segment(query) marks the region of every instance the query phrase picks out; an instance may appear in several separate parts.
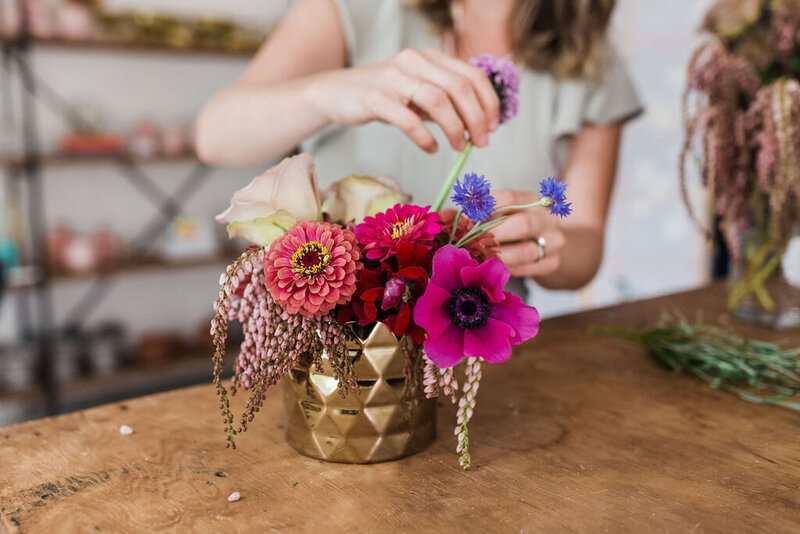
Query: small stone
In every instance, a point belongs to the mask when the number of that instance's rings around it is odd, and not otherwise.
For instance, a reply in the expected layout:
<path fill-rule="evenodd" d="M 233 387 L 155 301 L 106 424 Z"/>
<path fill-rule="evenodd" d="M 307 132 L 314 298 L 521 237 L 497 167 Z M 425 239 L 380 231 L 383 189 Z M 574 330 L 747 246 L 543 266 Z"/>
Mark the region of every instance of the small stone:
<path fill-rule="evenodd" d="M 239 492 L 233 492 L 233 493 L 229 495 L 227 500 L 230 502 L 235 502 L 239 500 L 240 500 L 241 496 Z"/>
<path fill-rule="evenodd" d="M 133 434 L 134 431 L 130 426 L 122 424 L 124 425 L 121 425 L 119 431 L 121 435 L 125 436 Z"/>

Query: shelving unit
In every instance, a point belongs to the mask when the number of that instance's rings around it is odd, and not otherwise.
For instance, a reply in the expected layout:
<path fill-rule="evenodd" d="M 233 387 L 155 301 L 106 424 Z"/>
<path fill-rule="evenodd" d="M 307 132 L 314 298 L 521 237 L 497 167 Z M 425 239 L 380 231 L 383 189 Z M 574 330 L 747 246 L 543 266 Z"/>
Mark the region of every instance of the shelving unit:
<path fill-rule="evenodd" d="M 220 265 L 224 266 L 231 262 L 235 253 L 221 253 L 214 256 L 190 258 L 171 261 L 155 258 L 150 258 L 128 263 L 124 263 L 102 271 L 76 272 L 64 272 L 52 271 L 47 275 L 52 284 L 71 282 L 90 281 L 100 276 L 118 276 L 169 271 L 178 271 Z M 6 290 L 13 291 L 19 291 L 33 288 L 36 284 L 38 268 L 34 266 L 24 266 L 19 268 L 20 274 L 11 278 L 6 285 Z"/>
<path fill-rule="evenodd" d="M 103 40 L 69 40 L 57 38 L 35 38 L 30 40 L 30 44 L 35 48 L 50 49 L 69 49 L 87 51 L 97 51 L 143 53 L 174 54 L 193 56 L 214 56 L 247 58 L 252 56 L 256 50 L 233 50 L 221 48 L 197 47 L 178 47 L 161 44 L 154 44 L 143 42 Z M 11 41 L 0 41 L 5 46 L 9 45 Z"/>
<path fill-rule="evenodd" d="M 58 384 L 53 373 L 53 333 L 60 327 L 53 322 L 52 285 L 74 282 L 89 283 L 83 296 L 67 315 L 66 326 L 80 326 L 119 276 L 197 268 L 228 263 L 235 253 L 225 251 L 215 256 L 182 261 L 153 260 L 152 249 L 156 240 L 181 211 L 186 201 L 203 183 L 214 170 L 198 162 L 193 154 L 140 158 L 127 154 L 92 156 L 74 156 L 42 153 L 38 131 L 38 120 L 35 102 L 40 101 L 61 117 L 66 110 L 63 99 L 51 88 L 38 79 L 32 68 L 31 59 L 36 50 L 60 50 L 84 53 L 106 52 L 140 54 L 171 54 L 199 58 L 208 57 L 242 59 L 254 52 L 205 48 L 181 48 L 143 43 L 96 40 L 78 41 L 33 38 L 27 30 L 27 17 L 23 16 L 23 30 L 18 38 L 1 40 L 3 66 L 21 85 L 23 154 L 0 159 L 0 168 L 4 168 L 8 179 L 10 201 L 25 209 L 30 236 L 30 256 L 5 287 L 17 295 L 22 334 L 35 335 L 38 346 L 37 370 L 40 384 L 30 390 L 0 397 L 0 411 L 16 407 L 23 409 L 44 405 L 44 412 L 35 415 L 54 414 L 90 405 L 200 382 L 211 377 L 208 357 L 185 357 L 156 368 L 130 368 L 108 375 L 82 378 L 73 382 Z M 111 167 L 158 207 L 158 216 L 146 223 L 132 241 L 135 257 L 125 264 L 102 272 L 86 273 L 56 273 L 48 270 L 45 245 L 46 215 L 44 210 L 42 174 L 49 170 L 82 166 Z M 177 163 L 192 166 L 186 177 L 173 194 L 168 194 L 144 172 L 146 166 Z M 18 0 L 21 10 L 25 14 L 25 0 Z M 33 308 L 27 296 L 33 296 Z"/>

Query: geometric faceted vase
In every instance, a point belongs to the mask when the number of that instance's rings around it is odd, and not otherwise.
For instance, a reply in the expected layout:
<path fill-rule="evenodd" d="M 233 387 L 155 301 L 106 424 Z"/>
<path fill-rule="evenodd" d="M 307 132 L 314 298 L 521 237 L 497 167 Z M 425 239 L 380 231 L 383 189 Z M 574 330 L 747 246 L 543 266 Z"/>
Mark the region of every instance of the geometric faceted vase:
<path fill-rule="evenodd" d="M 410 398 L 405 385 L 405 369 L 410 356 L 407 345 L 411 340 L 399 340 L 384 323 L 377 323 L 368 328 L 350 328 L 347 342 L 361 393 L 350 393 L 343 399 L 339 393 L 327 357 L 323 354 L 323 370 L 313 367 L 292 369 L 283 379 L 283 396 L 288 419 L 286 434 L 288 443 L 301 454 L 326 461 L 346 463 L 373 463 L 398 459 L 422 451 L 434 441 L 436 430 L 436 399 L 425 399 L 421 387 L 415 398 Z"/>

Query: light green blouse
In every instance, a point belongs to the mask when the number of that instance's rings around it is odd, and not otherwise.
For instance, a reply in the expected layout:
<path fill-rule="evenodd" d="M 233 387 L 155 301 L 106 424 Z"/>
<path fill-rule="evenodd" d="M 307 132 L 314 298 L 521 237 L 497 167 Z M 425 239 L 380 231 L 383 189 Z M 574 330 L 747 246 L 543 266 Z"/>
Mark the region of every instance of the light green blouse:
<path fill-rule="evenodd" d="M 488 147 L 473 150 L 464 171 L 486 175 L 495 189 L 505 188 L 534 191 L 542 178 L 559 175 L 567 156 L 570 140 L 584 122 L 600 125 L 631 118 L 641 112 L 641 106 L 626 70 L 613 48 L 609 45 L 602 79 L 593 81 L 561 81 L 547 73 L 526 69 L 521 72 L 519 114 L 491 135 Z M 354 173 L 371 175 L 388 174 L 398 179 L 405 190 L 412 194 L 415 202 L 424 205 L 433 201 L 441 184 L 458 155 L 436 125 L 428 123 L 439 145 L 438 153 L 427 155 L 394 127 L 378 122 L 359 127 L 331 126 L 305 142 L 302 148 L 314 154 L 322 188 L 339 178 Z M 441 37 L 423 14 L 399 0 L 335 0 L 346 39 L 349 63 L 354 66 L 376 62 L 391 57 L 405 48 L 442 48 Z"/>

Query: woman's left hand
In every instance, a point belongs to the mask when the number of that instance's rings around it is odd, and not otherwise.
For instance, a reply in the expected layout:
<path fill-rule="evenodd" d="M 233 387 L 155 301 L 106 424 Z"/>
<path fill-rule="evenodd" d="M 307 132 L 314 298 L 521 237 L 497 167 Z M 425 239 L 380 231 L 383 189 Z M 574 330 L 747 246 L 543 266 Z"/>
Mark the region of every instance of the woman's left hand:
<path fill-rule="evenodd" d="M 561 263 L 561 253 L 565 243 L 565 237 L 559 225 L 558 218 L 549 214 L 547 208 L 537 207 L 514 212 L 492 232 L 500 245 L 499 249 L 500 257 L 509 269 L 512 275 L 518 277 L 534 277 L 547 275 L 559 270 Z M 500 190 L 493 193 L 499 207 L 530 204 L 539 201 L 539 196 L 531 192 L 508 190 Z M 540 250 L 539 238 L 544 238 L 544 257 L 540 259 Z"/>

